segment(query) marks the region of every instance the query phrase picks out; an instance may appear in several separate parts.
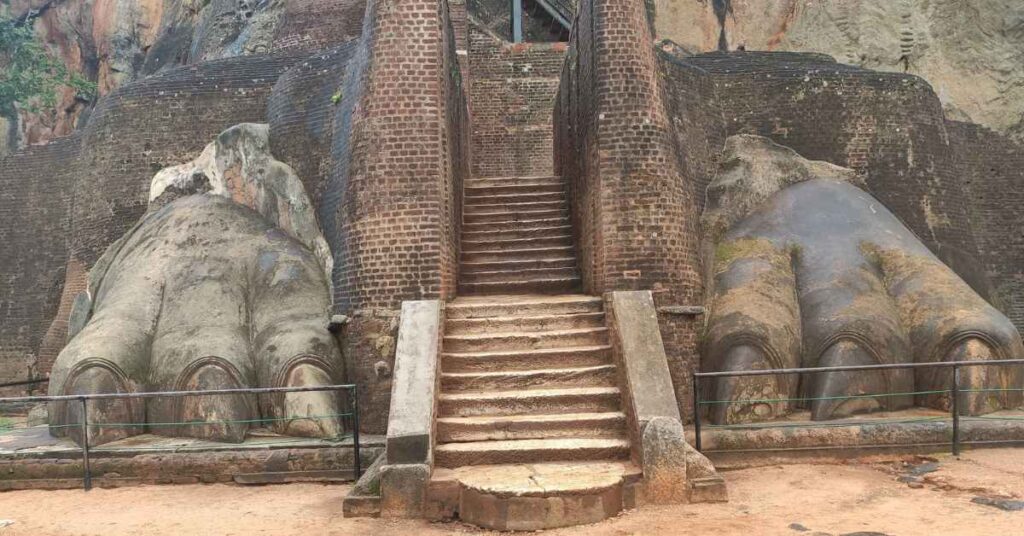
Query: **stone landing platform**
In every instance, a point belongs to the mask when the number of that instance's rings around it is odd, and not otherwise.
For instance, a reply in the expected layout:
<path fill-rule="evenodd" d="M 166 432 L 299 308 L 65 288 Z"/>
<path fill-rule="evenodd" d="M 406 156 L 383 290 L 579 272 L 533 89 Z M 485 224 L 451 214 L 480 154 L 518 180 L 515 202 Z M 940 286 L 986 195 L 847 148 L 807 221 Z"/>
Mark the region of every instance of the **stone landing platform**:
<path fill-rule="evenodd" d="M 841 420 L 812 422 L 808 412 L 796 412 L 783 419 L 767 422 L 723 427 L 705 426 L 701 434 L 702 452 L 721 470 L 789 463 L 834 463 L 839 460 L 882 456 L 951 452 L 953 429 L 950 413 L 936 410 L 916 408 L 900 411 L 872 413 Z M 1017 446 L 1024 446 L 1024 410 L 1005 410 L 978 417 L 960 417 L 960 450 Z M 687 439 L 692 445 L 696 441 L 691 424 L 687 429 Z"/>
<path fill-rule="evenodd" d="M 288 437 L 255 430 L 240 444 L 221 443 L 196 439 L 163 437 L 149 434 L 136 436 L 90 449 L 92 482 L 94 487 L 114 487 L 147 484 L 225 483 L 258 484 L 297 482 L 353 482 L 353 449 L 350 437 L 339 441 Z M 69 439 L 51 437 L 45 425 L 5 432 L 0 436 L 0 491 L 23 489 L 74 489 L 82 487 L 83 469 L 82 450 Z M 383 437 L 362 435 L 360 439 L 360 456 L 364 472 L 383 450 Z"/>

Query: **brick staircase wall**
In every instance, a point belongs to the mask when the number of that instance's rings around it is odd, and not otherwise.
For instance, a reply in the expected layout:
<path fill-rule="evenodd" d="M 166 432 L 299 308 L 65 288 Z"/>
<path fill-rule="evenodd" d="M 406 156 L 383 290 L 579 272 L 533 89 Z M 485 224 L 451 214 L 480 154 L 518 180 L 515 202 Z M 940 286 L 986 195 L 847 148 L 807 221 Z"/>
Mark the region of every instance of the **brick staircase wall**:
<path fill-rule="evenodd" d="M 666 306 L 702 305 L 703 293 L 698 250 L 698 214 L 695 184 L 684 180 L 668 115 L 645 3 L 604 0 L 582 0 L 580 5 L 561 79 L 555 114 L 555 173 L 567 178 L 585 292 L 597 294 L 615 290 L 652 290 L 661 312 L 659 322 L 682 415 L 688 415 L 691 373 L 698 364 L 697 338 L 701 325 L 697 316 L 673 314 Z"/>
<path fill-rule="evenodd" d="M 510 43 L 489 32 L 477 22 L 470 20 L 469 27 L 470 112 L 472 117 L 472 173 L 476 177 L 552 175 L 552 112 L 566 49 L 566 43 Z"/>

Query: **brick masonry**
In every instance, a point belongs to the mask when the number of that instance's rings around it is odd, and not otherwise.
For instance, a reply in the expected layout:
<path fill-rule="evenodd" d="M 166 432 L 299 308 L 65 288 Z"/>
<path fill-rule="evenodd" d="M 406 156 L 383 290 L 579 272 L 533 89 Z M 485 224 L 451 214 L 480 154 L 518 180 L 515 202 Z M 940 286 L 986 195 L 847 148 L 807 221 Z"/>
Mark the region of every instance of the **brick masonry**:
<path fill-rule="evenodd" d="M 736 133 L 750 133 L 768 137 L 809 157 L 852 168 L 865 176 L 869 190 L 899 216 L 937 254 L 981 294 L 990 298 L 1020 325 L 1023 307 L 1018 239 L 1007 235 L 1020 226 L 1015 212 L 1008 210 L 1023 179 L 1020 148 L 1005 138 L 979 128 L 946 121 L 938 99 L 926 81 L 914 76 L 869 71 L 836 63 L 832 58 L 817 54 L 733 52 L 688 56 L 669 42 L 652 48 L 643 8 L 606 1 L 583 2 L 573 34 L 556 105 L 556 171 L 568 177 L 585 287 L 594 293 L 633 288 L 653 288 L 660 304 L 702 304 L 703 290 L 695 275 L 702 269 L 693 242 L 705 188 L 713 176 L 725 138 Z M 699 366 L 699 319 L 661 314 L 660 320 L 680 405 L 688 414 L 690 373 Z"/>
<path fill-rule="evenodd" d="M 675 140 L 663 97 L 664 93 L 645 3 L 586 0 L 581 1 L 559 90 L 555 120 L 556 173 L 567 177 L 585 289 L 593 294 L 617 290 L 653 290 L 658 306 L 700 304 L 702 297 L 697 234 L 697 202 L 694 182 L 685 180 L 676 155 Z M 685 404 L 690 399 L 688 377 L 697 361 L 697 323 L 694 318 L 661 315 L 660 322 L 678 400 Z"/>
<path fill-rule="evenodd" d="M 567 44 L 558 42 L 510 43 L 474 20 L 469 25 L 470 110 L 472 117 L 472 170 L 475 177 L 552 175 L 553 170 L 553 134 L 552 113 Z"/>
<path fill-rule="evenodd" d="M 30 147 L 21 153 L 0 160 L 0 237 L 0 363 L 0 384 L 43 376 L 48 370 L 47 362 L 39 360 L 39 349 L 57 312 L 67 263 L 67 240 L 70 233 L 70 211 L 77 159 L 80 146 L 80 136 L 75 135 L 57 140 L 47 145 Z"/>
<path fill-rule="evenodd" d="M 976 239 L 976 244 L 984 260 L 986 273 L 991 286 L 990 301 L 1006 314 L 1020 331 L 1024 331 L 1024 232 L 1024 214 L 1018 208 L 1024 206 L 1024 146 L 998 133 L 979 125 L 947 120 L 946 126 L 959 166 L 958 178 L 966 190 L 970 216 Z"/>

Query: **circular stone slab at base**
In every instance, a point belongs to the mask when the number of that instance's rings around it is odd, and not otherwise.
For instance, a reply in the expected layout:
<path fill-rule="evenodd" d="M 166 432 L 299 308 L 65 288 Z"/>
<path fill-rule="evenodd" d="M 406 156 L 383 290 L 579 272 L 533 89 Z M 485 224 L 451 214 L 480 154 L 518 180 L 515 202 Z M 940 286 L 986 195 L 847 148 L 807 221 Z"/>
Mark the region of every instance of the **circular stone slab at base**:
<path fill-rule="evenodd" d="M 500 530 L 536 530 L 595 523 L 616 515 L 623 509 L 623 484 L 630 478 L 639 476 L 639 470 L 629 463 L 594 463 L 554 463 L 467 467 L 457 470 L 461 485 L 459 515 L 463 521 L 485 528 Z"/>

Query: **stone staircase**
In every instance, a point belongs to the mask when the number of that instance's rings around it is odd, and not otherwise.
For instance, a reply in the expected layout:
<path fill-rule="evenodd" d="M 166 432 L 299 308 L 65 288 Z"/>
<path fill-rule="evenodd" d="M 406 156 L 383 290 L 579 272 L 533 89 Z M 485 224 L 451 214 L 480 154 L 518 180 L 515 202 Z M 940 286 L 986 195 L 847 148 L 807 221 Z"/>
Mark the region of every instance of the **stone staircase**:
<path fill-rule="evenodd" d="M 467 180 L 465 191 L 462 243 L 462 259 L 459 286 L 459 295 L 487 294 L 558 293 L 579 291 L 580 282 L 563 180 L 557 177 L 505 177 Z"/>
<path fill-rule="evenodd" d="M 446 305 L 433 472 L 427 496 L 435 517 L 455 517 L 483 527 L 502 530 L 532 530 L 596 522 L 620 512 L 627 486 L 641 477 L 640 471 L 630 460 L 630 441 L 601 298 L 577 294 L 580 280 L 562 181 L 554 176 L 471 180 L 466 189 L 460 297 Z"/>

